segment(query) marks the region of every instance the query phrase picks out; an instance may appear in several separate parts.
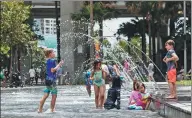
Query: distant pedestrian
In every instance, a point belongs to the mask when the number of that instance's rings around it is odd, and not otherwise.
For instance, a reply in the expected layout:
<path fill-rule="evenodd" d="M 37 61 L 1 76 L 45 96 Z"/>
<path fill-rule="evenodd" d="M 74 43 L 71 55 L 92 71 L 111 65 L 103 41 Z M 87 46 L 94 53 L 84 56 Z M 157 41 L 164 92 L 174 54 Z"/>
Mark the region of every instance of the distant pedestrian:
<path fill-rule="evenodd" d="M 70 85 L 70 81 L 71 81 L 69 72 L 66 72 L 65 77 L 65 83 L 66 85 Z"/>
<path fill-rule="evenodd" d="M 154 66 L 152 62 L 153 61 L 150 61 L 148 67 L 148 75 L 150 80 L 153 80 L 153 76 L 154 72 L 153 69 L 154 71 Z"/>
<path fill-rule="evenodd" d="M 38 84 L 38 80 L 40 77 L 41 70 L 42 69 L 36 68 L 35 72 L 35 76 L 36 86 Z"/>
<path fill-rule="evenodd" d="M 58 81 L 58 84 L 60 84 L 60 80 L 62 75 L 62 68 L 59 68 L 56 72 L 56 77 Z"/>
<path fill-rule="evenodd" d="M 124 62 L 124 69 L 126 72 L 127 73 L 128 73 L 129 67 L 129 63 L 127 59 L 125 59 Z"/>
<path fill-rule="evenodd" d="M 89 96 L 91 96 L 91 85 L 93 84 L 92 81 L 93 80 L 90 80 L 91 71 L 89 70 L 88 69 L 85 73 L 84 79 L 85 79 L 86 90 L 87 90 Z"/>
<path fill-rule="evenodd" d="M 46 76 L 45 73 L 45 69 L 43 68 L 41 68 L 40 76 L 41 80 L 41 84 L 44 84 L 45 76 Z"/>
<path fill-rule="evenodd" d="M 5 78 L 3 69 L 1 69 L 0 72 L 0 79 L 2 82 Z"/>
<path fill-rule="evenodd" d="M 32 66 L 30 70 L 29 69 L 30 80 L 29 84 L 32 85 L 33 85 L 33 82 L 35 78 L 35 73 L 36 73 L 34 68 Z"/>

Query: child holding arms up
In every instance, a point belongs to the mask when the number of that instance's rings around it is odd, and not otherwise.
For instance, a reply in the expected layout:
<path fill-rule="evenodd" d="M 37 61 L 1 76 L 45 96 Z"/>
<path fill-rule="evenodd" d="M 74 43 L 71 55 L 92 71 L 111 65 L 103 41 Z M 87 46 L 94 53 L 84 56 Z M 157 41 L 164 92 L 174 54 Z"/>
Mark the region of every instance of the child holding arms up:
<path fill-rule="evenodd" d="M 40 101 L 39 110 L 38 108 L 38 113 L 41 113 L 43 108 L 44 103 L 48 97 L 50 92 L 52 94 L 51 107 L 51 112 L 54 112 L 56 99 L 57 95 L 56 80 L 56 72 L 60 67 L 61 65 L 62 67 L 63 61 L 61 61 L 57 66 L 56 64 L 55 55 L 53 51 L 54 50 L 46 50 L 45 53 L 46 59 L 47 57 L 46 64 L 46 76 L 45 83 L 46 87 L 44 91 L 45 94 L 44 95 Z"/>

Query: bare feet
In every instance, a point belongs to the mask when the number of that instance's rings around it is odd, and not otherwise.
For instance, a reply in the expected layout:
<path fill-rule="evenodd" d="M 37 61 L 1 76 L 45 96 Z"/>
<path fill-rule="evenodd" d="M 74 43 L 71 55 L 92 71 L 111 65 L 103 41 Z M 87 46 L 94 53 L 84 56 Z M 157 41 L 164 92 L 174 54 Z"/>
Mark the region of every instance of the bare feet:
<path fill-rule="evenodd" d="M 168 95 L 170 96 L 166 97 L 168 99 L 176 99 L 176 96 Z"/>
<path fill-rule="evenodd" d="M 99 104 L 98 109 L 103 109 L 105 107 L 100 105 Z"/>
<path fill-rule="evenodd" d="M 55 108 L 50 110 L 52 111 L 50 112 L 55 112 Z"/>
<path fill-rule="evenodd" d="M 38 113 L 42 113 L 42 109 L 38 109 Z"/>

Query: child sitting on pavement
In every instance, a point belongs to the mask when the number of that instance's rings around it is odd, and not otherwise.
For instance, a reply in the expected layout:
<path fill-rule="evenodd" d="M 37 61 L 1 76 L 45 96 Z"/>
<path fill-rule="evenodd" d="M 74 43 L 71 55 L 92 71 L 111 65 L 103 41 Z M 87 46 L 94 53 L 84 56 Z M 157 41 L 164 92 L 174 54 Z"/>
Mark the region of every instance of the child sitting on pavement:
<path fill-rule="evenodd" d="M 145 110 L 148 109 L 150 102 L 151 94 L 147 93 L 146 88 L 144 84 L 145 83 L 141 83 L 141 86 L 140 91 L 142 96 L 142 100 L 145 105 Z"/>
<path fill-rule="evenodd" d="M 128 109 L 140 110 L 144 110 L 148 102 L 149 96 L 145 97 L 142 96 L 141 92 L 143 92 L 143 88 L 142 83 L 140 83 L 136 81 L 134 81 L 133 86 L 134 90 L 132 92 L 130 96 Z"/>

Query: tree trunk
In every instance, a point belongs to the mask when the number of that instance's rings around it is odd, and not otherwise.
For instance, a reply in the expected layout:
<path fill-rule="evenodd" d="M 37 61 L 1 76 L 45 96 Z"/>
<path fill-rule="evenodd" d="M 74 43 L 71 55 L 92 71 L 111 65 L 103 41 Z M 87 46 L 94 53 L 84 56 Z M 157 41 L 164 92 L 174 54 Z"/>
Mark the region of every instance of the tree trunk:
<path fill-rule="evenodd" d="M 13 57 L 13 49 L 12 48 L 14 47 L 10 46 L 10 63 L 9 68 L 10 80 L 12 80 L 12 70 L 13 68 L 12 69 L 13 65 L 12 67 Z"/>
<path fill-rule="evenodd" d="M 127 44 L 128 54 L 131 55 L 131 49 L 129 44 L 130 42 L 129 41 L 131 41 L 131 39 L 129 40 L 129 37 L 127 37 L 128 39 L 127 38 L 128 43 L 127 41 L 128 45 Z"/>
<path fill-rule="evenodd" d="M 18 71 L 21 72 L 21 58 L 20 60 L 21 56 L 20 48 L 18 48 L 17 53 L 17 57 L 18 67 Z"/>
<path fill-rule="evenodd" d="M 30 45 L 30 67 L 31 69 L 33 65 L 32 60 L 32 47 Z"/>
<path fill-rule="evenodd" d="M 14 62 L 13 66 L 14 68 L 14 72 L 15 72 L 19 71 L 16 69 L 18 68 L 17 65 L 17 57 L 18 53 L 17 55 L 18 50 L 18 46 L 16 44 L 14 52 Z"/>
<path fill-rule="evenodd" d="M 101 50 L 100 55 L 102 59 L 103 55 L 103 45 L 102 47 L 103 41 L 103 21 L 101 21 L 103 20 L 99 21 L 99 40 L 101 45 L 101 49 L 99 50 Z"/>
<path fill-rule="evenodd" d="M 142 29 L 142 51 L 143 51 L 142 55 L 142 59 L 145 64 L 146 64 L 146 43 L 145 30 L 145 25 L 144 18 L 143 16 Z"/>
<path fill-rule="evenodd" d="M 103 21 L 99 21 L 99 40 L 101 44 L 103 41 Z"/>
<path fill-rule="evenodd" d="M 156 32 L 155 29 L 154 18 L 152 13 L 152 31 L 151 29 L 152 33 L 152 53 L 153 51 L 152 58 L 154 59 L 152 59 L 155 64 L 156 62 L 156 49 L 155 36 Z"/>
<path fill-rule="evenodd" d="M 152 58 L 151 53 L 152 53 L 152 49 L 151 36 L 151 23 L 152 22 L 148 21 L 148 27 L 149 39 L 149 58 L 151 59 Z"/>
<path fill-rule="evenodd" d="M 160 57 L 160 46 L 161 42 L 160 44 L 161 40 L 160 33 L 158 32 L 160 32 L 158 28 L 157 31 L 157 47 L 155 48 L 157 48 L 156 61 L 156 62 L 160 62 L 156 64 L 160 69 L 162 63 L 162 59 Z"/>

